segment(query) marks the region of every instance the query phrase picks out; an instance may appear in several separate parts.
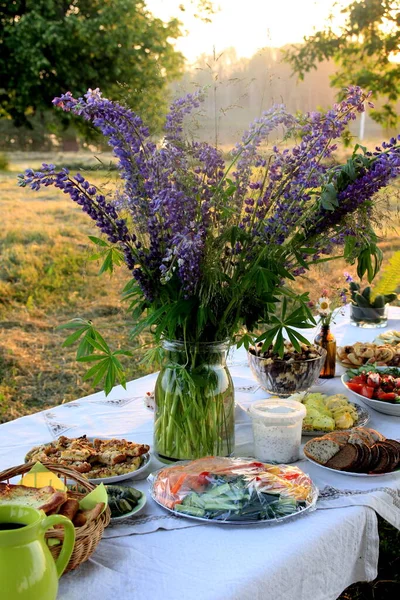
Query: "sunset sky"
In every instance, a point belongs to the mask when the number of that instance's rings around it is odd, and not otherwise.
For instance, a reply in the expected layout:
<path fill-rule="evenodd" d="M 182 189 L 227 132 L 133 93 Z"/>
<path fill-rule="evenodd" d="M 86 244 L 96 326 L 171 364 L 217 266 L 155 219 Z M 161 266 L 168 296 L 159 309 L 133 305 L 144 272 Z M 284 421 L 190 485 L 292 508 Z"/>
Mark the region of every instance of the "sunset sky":
<path fill-rule="evenodd" d="M 193 5 L 184 0 L 146 0 L 150 12 L 166 21 L 171 17 L 178 17 L 183 23 L 184 29 L 189 33 L 177 41 L 176 46 L 191 63 L 202 53 L 211 54 L 215 45 L 217 53 L 229 47 L 235 47 L 238 55 L 244 57 L 250 57 L 259 49 L 267 46 L 278 47 L 290 43 L 302 42 L 304 36 L 312 34 L 314 30 L 322 27 L 330 15 L 334 0 L 217 0 L 213 3 L 222 9 L 212 16 L 212 22 L 207 24 L 193 17 Z M 185 13 L 179 10 L 180 3 L 186 6 Z M 339 14 L 335 19 L 335 24 L 340 24 L 341 18 Z M 348 5 L 351 0 L 342 0 L 341 5 Z M 335 8 L 336 16 L 339 10 Z"/>

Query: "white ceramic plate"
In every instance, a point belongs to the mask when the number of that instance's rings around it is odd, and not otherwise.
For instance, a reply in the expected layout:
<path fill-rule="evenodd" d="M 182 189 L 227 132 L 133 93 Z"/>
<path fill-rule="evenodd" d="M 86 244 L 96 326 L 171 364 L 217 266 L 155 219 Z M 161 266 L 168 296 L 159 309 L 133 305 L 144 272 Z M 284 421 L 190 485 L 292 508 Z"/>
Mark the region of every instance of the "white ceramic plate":
<path fill-rule="evenodd" d="M 336 469 L 330 468 L 315 461 L 305 455 L 305 458 L 312 463 L 322 468 L 332 472 L 337 473 L 344 475 L 360 477 L 381 477 L 387 475 L 396 475 L 400 474 L 400 469 L 387 473 L 370 473 L 372 474 L 355 472 L 343 471 Z"/>
<path fill-rule="evenodd" d="M 141 498 L 140 498 L 136 507 L 131 511 L 120 516 L 112 517 L 111 519 L 111 523 L 120 523 L 139 513 L 143 508 L 146 505 L 147 499 L 146 495 L 142 492 L 141 491 L 142 495 Z"/>
<path fill-rule="evenodd" d="M 394 416 L 400 417 L 400 404 L 395 404 L 374 399 L 370 399 L 359 394 L 351 390 L 347 387 L 346 382 L 351 378 L 347 372 L 341 376 L 342 383 L 347 390 L 356 397 L 360 399 L 363 403 L 372 408 L 378 412 L 389 415 Z M 382 367 L 378 371 L 384 371 L 388 368 Z"/>
<path fill-rule="evenodd" d="M 98 484 L 101 483 L 108 484 L 120 482 L 125 480 L 130 479 L 136 478 L 137 475 L 143 472 L 146 468 L 150 460 L 150 453 L 145 453 L 147 454 L 142 455 L 142 462 L 139 468 L 130 472 L 119 475 L 102 478 L 98 478 L 94 479 L 94 478 L 87 479 L 92 483 Z"/>

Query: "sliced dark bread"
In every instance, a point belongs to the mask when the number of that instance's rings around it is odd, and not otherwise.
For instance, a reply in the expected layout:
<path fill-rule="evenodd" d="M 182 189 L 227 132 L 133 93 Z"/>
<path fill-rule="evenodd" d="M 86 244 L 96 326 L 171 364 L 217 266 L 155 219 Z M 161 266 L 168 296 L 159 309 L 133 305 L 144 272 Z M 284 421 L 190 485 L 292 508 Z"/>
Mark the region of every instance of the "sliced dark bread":
<path fill-rule="evenodd" d="M 359 459 L 359 450 L 357 445 L 351 444 L 346 444 L 339 452 L 326 462 L 325 466 L 329 467 L 333 469 L 341 470 L 346 471 L 352 471 L 354 467 L 357 463 Z"/>
<path fill-rule="evenodd" d="M 320 464 L 325 464 L 340 451 L 340 445 L 334 441 L 323 436 L 322 438 L 316 438 L 309 441 L 305 444 L 304 451 L 305 455 L 316 462 Z"/>
<path fill-rule="evenodd" d="M 380 460 L 380 452 L 379 448 L 380 447 L 375 444 L 371 447 L 371 457 L 370 464 L 368 470 L 368 472 L 373 472 L 374 469 L 378 464 Z"/>
<path fill-rule="evenodd" d="M 381 442 L 377 442 L 378 447 L 382 447 L 382 446 L 387 450 L 390 460 L 390 462 L 387 468 L 388 473 L 389 472 L 393 471 L 396 467 L 398 463 L 398 455 L 397 448 L 396 448 L 386 440 Z"/>
<path fill-rule="evenodd" d="M 357 472 L 363 473 L 367 473 L 369 471 L 372 453 L 371 452 L 371 448 L 368 444 L 364 443 L 364 444 L 359 446 L 359 447 L 362 451 L 362 456 L 359 460 L 359 462 L 357 465 Z"/>
<path fill-rule="evenodd" d="M 399 466 L 400 462 L 400 443 L 395 440 L 387 439 L 384 441 L 391 446 L 395 451 L 396 453 L 396 457 L 397 461 L 393 469 L 395 469 Z"/>
<path fill-rule="evenodd" d="M 385 446 L 381 445 L 385 442 L 378 442 L 375 444 L 379 449 L 379 460 L 375 467 L 369 472 L 378 474 L 379 473 L 385 473 L 389 470 L 392 460 L 388 450 Z"/>

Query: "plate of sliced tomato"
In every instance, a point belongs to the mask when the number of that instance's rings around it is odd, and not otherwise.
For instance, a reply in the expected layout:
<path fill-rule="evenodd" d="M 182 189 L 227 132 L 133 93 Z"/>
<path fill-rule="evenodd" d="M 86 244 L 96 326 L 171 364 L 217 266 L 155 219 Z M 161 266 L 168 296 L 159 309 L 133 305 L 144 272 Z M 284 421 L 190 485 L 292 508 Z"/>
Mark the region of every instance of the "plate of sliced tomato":
<path fill-rule="evenodd" d="M 400 416 L 400 369 L 395 367 L 379 367 L 371 365 L 366 365 L 357 369 L 348 370 L 341 378 L 343 385 L 366 404 L 370 407 L 379 412 L 395 416 Z"/>

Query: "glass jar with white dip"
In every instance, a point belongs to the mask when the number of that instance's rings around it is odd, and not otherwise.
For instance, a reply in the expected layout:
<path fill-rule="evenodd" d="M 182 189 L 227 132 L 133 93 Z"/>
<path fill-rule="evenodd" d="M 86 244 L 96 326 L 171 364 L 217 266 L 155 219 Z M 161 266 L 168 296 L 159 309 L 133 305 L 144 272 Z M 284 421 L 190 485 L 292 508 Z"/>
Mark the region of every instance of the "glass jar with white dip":
<path fill-rule="evenodd" d="M 269 398 L 269 399 L 253 403 L 249 409 L 249 414 L 252 420 L 254 443 L 254 456 L 259 460 L 272 463 L 292 463 L 299 459 L 299 452 L 301 443 L 302 425 L 303 420 L 306 415 L 306 407 L 299 402 L 277 398 Z"/>

